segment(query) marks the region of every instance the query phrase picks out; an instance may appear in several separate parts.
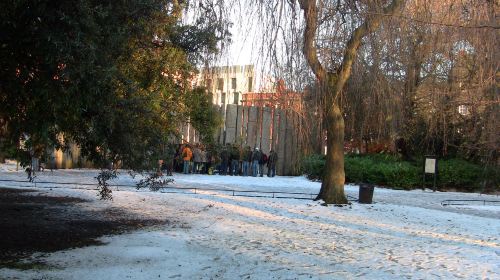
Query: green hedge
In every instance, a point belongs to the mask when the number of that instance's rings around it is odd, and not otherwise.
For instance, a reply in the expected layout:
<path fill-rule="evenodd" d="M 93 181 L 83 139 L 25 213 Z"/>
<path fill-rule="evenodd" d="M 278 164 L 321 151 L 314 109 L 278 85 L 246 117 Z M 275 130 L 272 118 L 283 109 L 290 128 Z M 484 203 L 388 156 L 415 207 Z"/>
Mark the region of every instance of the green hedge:
<path fill-rule="evenodd" d="M 321 180 L 323 176 L 325 163 L 325 156 L 317 154 L 311 154 L 313 155 L 306 156 L 302 161 L 301 166 L 301 170 L 302 174 L 306 175 L 307 178 L 314 181 L 321 181 Z"/>
<path fill-rule="evenodd" d="M 439 174 L 439 187 L 444 189 L 449 188 L 456 188 L 471 191 L 479 189 L 495 190 L 499 191 L 500 181 L 500 170 L 491 167 L 489 168 L 485 168 L 479 165 L 460 159 L 450 159 L 438 162 Z"/>
<path fill-rule="evenodd" d="M 412 189 L 422 184 L 421 178 L 419 175 L 419 168 L 408 162 L 401 161 L 394 157 L 389 155 L 372 155 L 370 156 L 346 156 L 345 161 L 346 181 L 353 183 L 367 183 L 386 186 L 390 186 L 399 189 Z"/>
<path fill-rule="evenodd" d="M 346 155 L 345 162 L 346 181 L 349 183 L 369 183 L 399 189 L 408 189 L 420 188 L 422 185 L 422 180 L 423 162 L 416 163 L 401 160 L 395 156 L 384 154 L 377 154 L 373 155 Z M 438 169 L 439 174 L 438 179 L 438 188 L 443 190 L 448 189 L 456 189 L 468 191 L 484 190 L 499 190 L 500 180 L 500 173 L 497 169 L 491 168 L 485 168 L 479 165 L 460 159 L 449 159 L 447 160 L 439 160 Z M 302 171 L 309 179 L 320 181 L 323 176 L 325 161 L 325 157 L 321 155 L 312 155 L 305 158 L 302 163 Z M 432 187 L 432 175 L 428 177 L 426 187 Z"/>

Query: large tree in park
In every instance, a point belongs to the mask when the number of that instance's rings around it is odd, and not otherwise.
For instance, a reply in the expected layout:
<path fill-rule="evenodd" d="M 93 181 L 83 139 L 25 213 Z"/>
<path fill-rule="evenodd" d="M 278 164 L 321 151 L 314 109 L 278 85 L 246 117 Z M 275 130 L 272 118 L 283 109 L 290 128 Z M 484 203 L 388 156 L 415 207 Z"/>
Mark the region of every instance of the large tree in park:
<path fill-rule="evenodd" d="M 345 88 L 361 45 L 365 43 L 368 36 L 378 29 L 384 20 L 389 19 L 401 11 L 405 4 L 405 0 L 388 0 L 366 1 L 344 0 L 335 1 L 317 0 L 253 0 L 245 6 L 243 19 L 248 18 L 242 26 L 247 31 L 258 30 L 261 35 L 254 43 L 260 51 L 260 63 L 264 64 L 265 69 L 275 69 L 274 76 L 286 79 L 287 84 L 298 91 L 303 91 L 311 71 L 315 90 L 319 95 L 321 110 L 317 112 L 309 112 L 317 118 L 322 115 L 322 129 L 327 130 L 327 151 L 325 173 L 323 177 L 321 190 L 317 197 L 329 204 L 343 204 L 348 202 L 344 193 L 345 174 L 344 169 L 344 114 L 342 105 Z M 310 69 L 304 69 L 305 64 Z"/>
<path fill-rule="evenodd" d="M 300 7 L 303 12 L 305 23 L 303 43 L 303 53 L 319 84 L 321 93 L 324 97 L 324 112 L 327 135 L 327 151 L 325 173 L 318 199 L 322 199 L 327 203 L 337 203 L 341 204 L 347 202 L 344 192 L 345 175 L 344 168 L 344 117 L 341 109 L 340 98 L 345 85 L 351 74 L 351 70 L 363 38 L 376 29 L 380 25 L 383 18 L 399 11 L 404 4 L 404 0 L 394 0 L 387 4 L 383 1 L 368 1 L 364 6 L 366 16 L 351 33 L 350 37 L 343 47 L 343 57 L 336 67 L 326 67 L 318 57 L 318 49 L 316 43 L 318 30 L 328 17 L 321 18 L 317 0 L 299 0 Z"/>
<path fill-rule="evenodd" d="M 348 125 L 347 140 L 392 146 L 396 144 L 407 158 L 428 152 L 441 155 L 468 154 L 487 162 L 498 162 L 498 141 L 494 109 L 498 107 L 498 87 L 495 78 L 498 62 L 494 58 L 498 52 L 494 46 L 498 29 L 494 14 L 499 5 L 493 1 L 469 0 L 465 1 L 439 0 L 394 1 L 389 0 L 369 1 L 341 0 L 337 1 L 315 0 L 259 0 L 249 6 L 255 10 L 251 15 L 257 17 L 262 35 L 257 43 L 262 43 L 263 62 L 296 91 L 308 91 L 305 116 L 313 120 L 313 126 L 298 129 L 319 131 L 315 140 L 323 153 L 324 129 L 327 133 L 327 160 L 323 182 L 318 198 L 330 203 L 346 203 L 343 191 L 344 179 L 344 119 Z M 460 113 L 456 109 L 460 106 L 467 111 Z"/>
<path fill-rule="evenodd" d="M 216 53 L 220 44 L 228 36 L 226 23 L 218 17 L 217 6 L 205 4 L 210 0 L 197 2 L 192 24 L 184 24 L 181 18 L 189 3 L 181 0 L 83 1 L 2 1 L 0 9 L 0 123 L 2 151 L 23 142 L 24 149 L 17 149 L 17 156 L 25 160 L 32 156 L 39 157 L 50 147 L 63 147 L 70 140 L 78 144 L 83 154 L 100 166 L 105 166 L 111 161 L 121 161 L 130 169 L 145 170 L 154 165 L 167 139 L 176 133 L 177 124 L 194 114 L 190 110 L 200 106 L 191 106 L 192 97 L 191 79 L 203 56 Z M 204 99 L 209 100 L 210 96 L 199 96 Z"/>
<path fill-rule="evenodd" d="M 198 113 L 192 110 L 213 110 L 208 104 L 211 99 L 203 90 L 193 89 L 191 82 L 197 66 L 206 56 L 213 56 L 228 37 L 227 24 L 219 10 L 221 6 L 205 0 L 194 3 L 181 0 L 137 0 L 125 1 L 105 0 L 57 1 L 47 0 L 1 1 L 0 9 L 0 156 L 8 150 L 26 166 L 32 158 L 42 158 L 46 151 L 55 147 L 64 149 L 69 141 L 78 144 L 82 154 L 100 168 L 109 168 L 112 162 L 121 162 L 123 167 L 139 172 L 152 171 L 165 151 L 167 142 L 176 136 L 179 123 Z M 98 177 L 101 197 L 110 198 L 111 192 L 106 182 L 117 173 L 103 170 Z M 153 171 L 149 180 L 139 186 L 157 187 L 160 182 Z M 182 18 L 188 8 L 196 8 L 190 15 L 192 21 L 189 25 Z M 203 126 L 215 126 L 217 121 L 204 121 Z M 217 114 L 207 114 L 213 118 Z"/>

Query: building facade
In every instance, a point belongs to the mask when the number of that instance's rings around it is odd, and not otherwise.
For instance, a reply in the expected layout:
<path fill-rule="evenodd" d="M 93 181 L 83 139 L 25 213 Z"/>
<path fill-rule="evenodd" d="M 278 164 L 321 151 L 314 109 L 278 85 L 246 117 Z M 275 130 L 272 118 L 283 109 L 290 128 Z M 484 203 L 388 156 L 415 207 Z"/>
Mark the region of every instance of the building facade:
<path fill-rule="evenodd" d="M 204 86 L 212 93 L 213 103 L 220 106 L 229 104 L 242 105 L 242 97 L 245 93 L 254 91 L 255 81 L 254 65 L 235 65 L 231 66 L 214 67 L 202 70 L 199 76 L 197 84 L 200 86 Z"/>
<path fill-rule="evenodd" d="M 276 82 L 274 87 L 264 92 L 252 92 L 244 93 L 242 99 L 242 105 L 246 106 L 267 107 L 277 108 L 284 109 L 292 109 L 296 112 L 300 112 L 302 108 L 302 94 L 291 90 L 288 90 L 285 85 L 284 81 L 281 79 Z"/>

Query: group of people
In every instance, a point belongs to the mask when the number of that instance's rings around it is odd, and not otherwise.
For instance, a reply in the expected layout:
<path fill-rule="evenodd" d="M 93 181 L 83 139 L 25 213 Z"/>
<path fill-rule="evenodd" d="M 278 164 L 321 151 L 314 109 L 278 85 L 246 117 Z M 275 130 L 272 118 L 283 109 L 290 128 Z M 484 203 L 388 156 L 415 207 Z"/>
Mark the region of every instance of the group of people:
<path fill-rule="evenodd" d="M 183 144 L 179 149 L 171 161 L 173 166 L 166 164 L 162 164 L 162 170 L 165 170 L 169 176 L 176 165 L 180 167 L 182 164 L 182 173 L 187 174 L 217 174 L 222 175 L 263 177 L 265 173 L 265 167 L 267 167 L 267 177 L 273 177 L 276 175 L 276 165 L 278 158 L 277 153 L 273 150 L 266 154 L 257 147 L 252 150 L 250 146 L 245 147 L 244 149 L 235 144 L 227 144 L 218 150 L 216 149 L 206 149 L 206 147 L 200 144 L 190 145 L 192 144 Z M 167 159 L 162 162 L 171 160 Z"/>
<path fill-rule="evenodd" d="M 209 156 L 203 145 L 197 144 L 193 146 L 188 144 L 180 147 L 182 150 L 181 155 L 183 166 L 182 170 L 184 174 L 193 173 L 200 174 L 198 173 L 204 174 L 208 173 L 209 162 L 208 158 Z"/>
<path fill-rule="evenodd" d="M 264 177 L 264 166 L 267 166 L 267 177 L 274 177 L 276 173 L 276 165 L 278 158 L 277 153 L 273 150 L 271 150 L 268 156 L 257 147 L 252 150 L 250 145 L 243 149 L 241 149 L 235 144 L 231 145 L 227 144 L 220 152 L 220 165 L 218 169 L 220 175 L 229 175 L 234 176 L 241 175 L 243 176 Z"/>

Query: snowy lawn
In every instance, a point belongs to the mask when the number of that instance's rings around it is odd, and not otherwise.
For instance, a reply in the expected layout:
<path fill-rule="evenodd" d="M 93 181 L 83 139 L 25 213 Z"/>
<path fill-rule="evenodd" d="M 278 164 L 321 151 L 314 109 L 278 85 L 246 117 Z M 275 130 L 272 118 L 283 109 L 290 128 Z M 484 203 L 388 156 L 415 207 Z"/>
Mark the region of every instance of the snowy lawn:
<path fill-rule="evenodd" d="M 47 264 L 45 269 L 28 270 L 0 269 L 0 278 L 17 279 L 359 279 L 500 279 L 500 206 L 441 206 L 440 202 L 447 199 L 475 199 L 500 200 L 498 196 L 458 193 L 435 193 L 424 191 L 399 191 L 376 188 L 372 206 L 355 203 L 350 207 L 324 207 L 318 202 L 307 200 L 233 196 L 231 192 L 202 190 L 209 188 L 236 190 L 317 193 L 321 185 L 301 177 L 286 177 L 264 178 L 175 174 L 174 186 L 198 190 L 182 190 L 177 193 L 137 190 L 132 187 L 117 187 L 112 201 L 99 201 L 92 186 L 37 184 L 36 189 L 53 195 L 72 196 L 93 200 L 86 207 L 98 209 L 109 207 L 121 207 L 129 212 L 177 222 L 171 224 L 125 234 L 100 238 L 106 245 L 80 248 L 43 255 L 35 254 L 32 258 Z M 97 170 L 59 170 L 39 173 L 37 180 L 62 182 L 93 183 Z M 2 165 L 0 169 L 0 179 L 24 180 L 26 174 L 14 171 L 13 165 Z M 113 183 L 118 184 L 132 184 L 133 179 L 124 173 Z M 346 193 L 352 197 L 357 197 L 358 186 L 346 186 Z M 33 186 L 27 183 L 0 182 L 1 186 Z"/>

